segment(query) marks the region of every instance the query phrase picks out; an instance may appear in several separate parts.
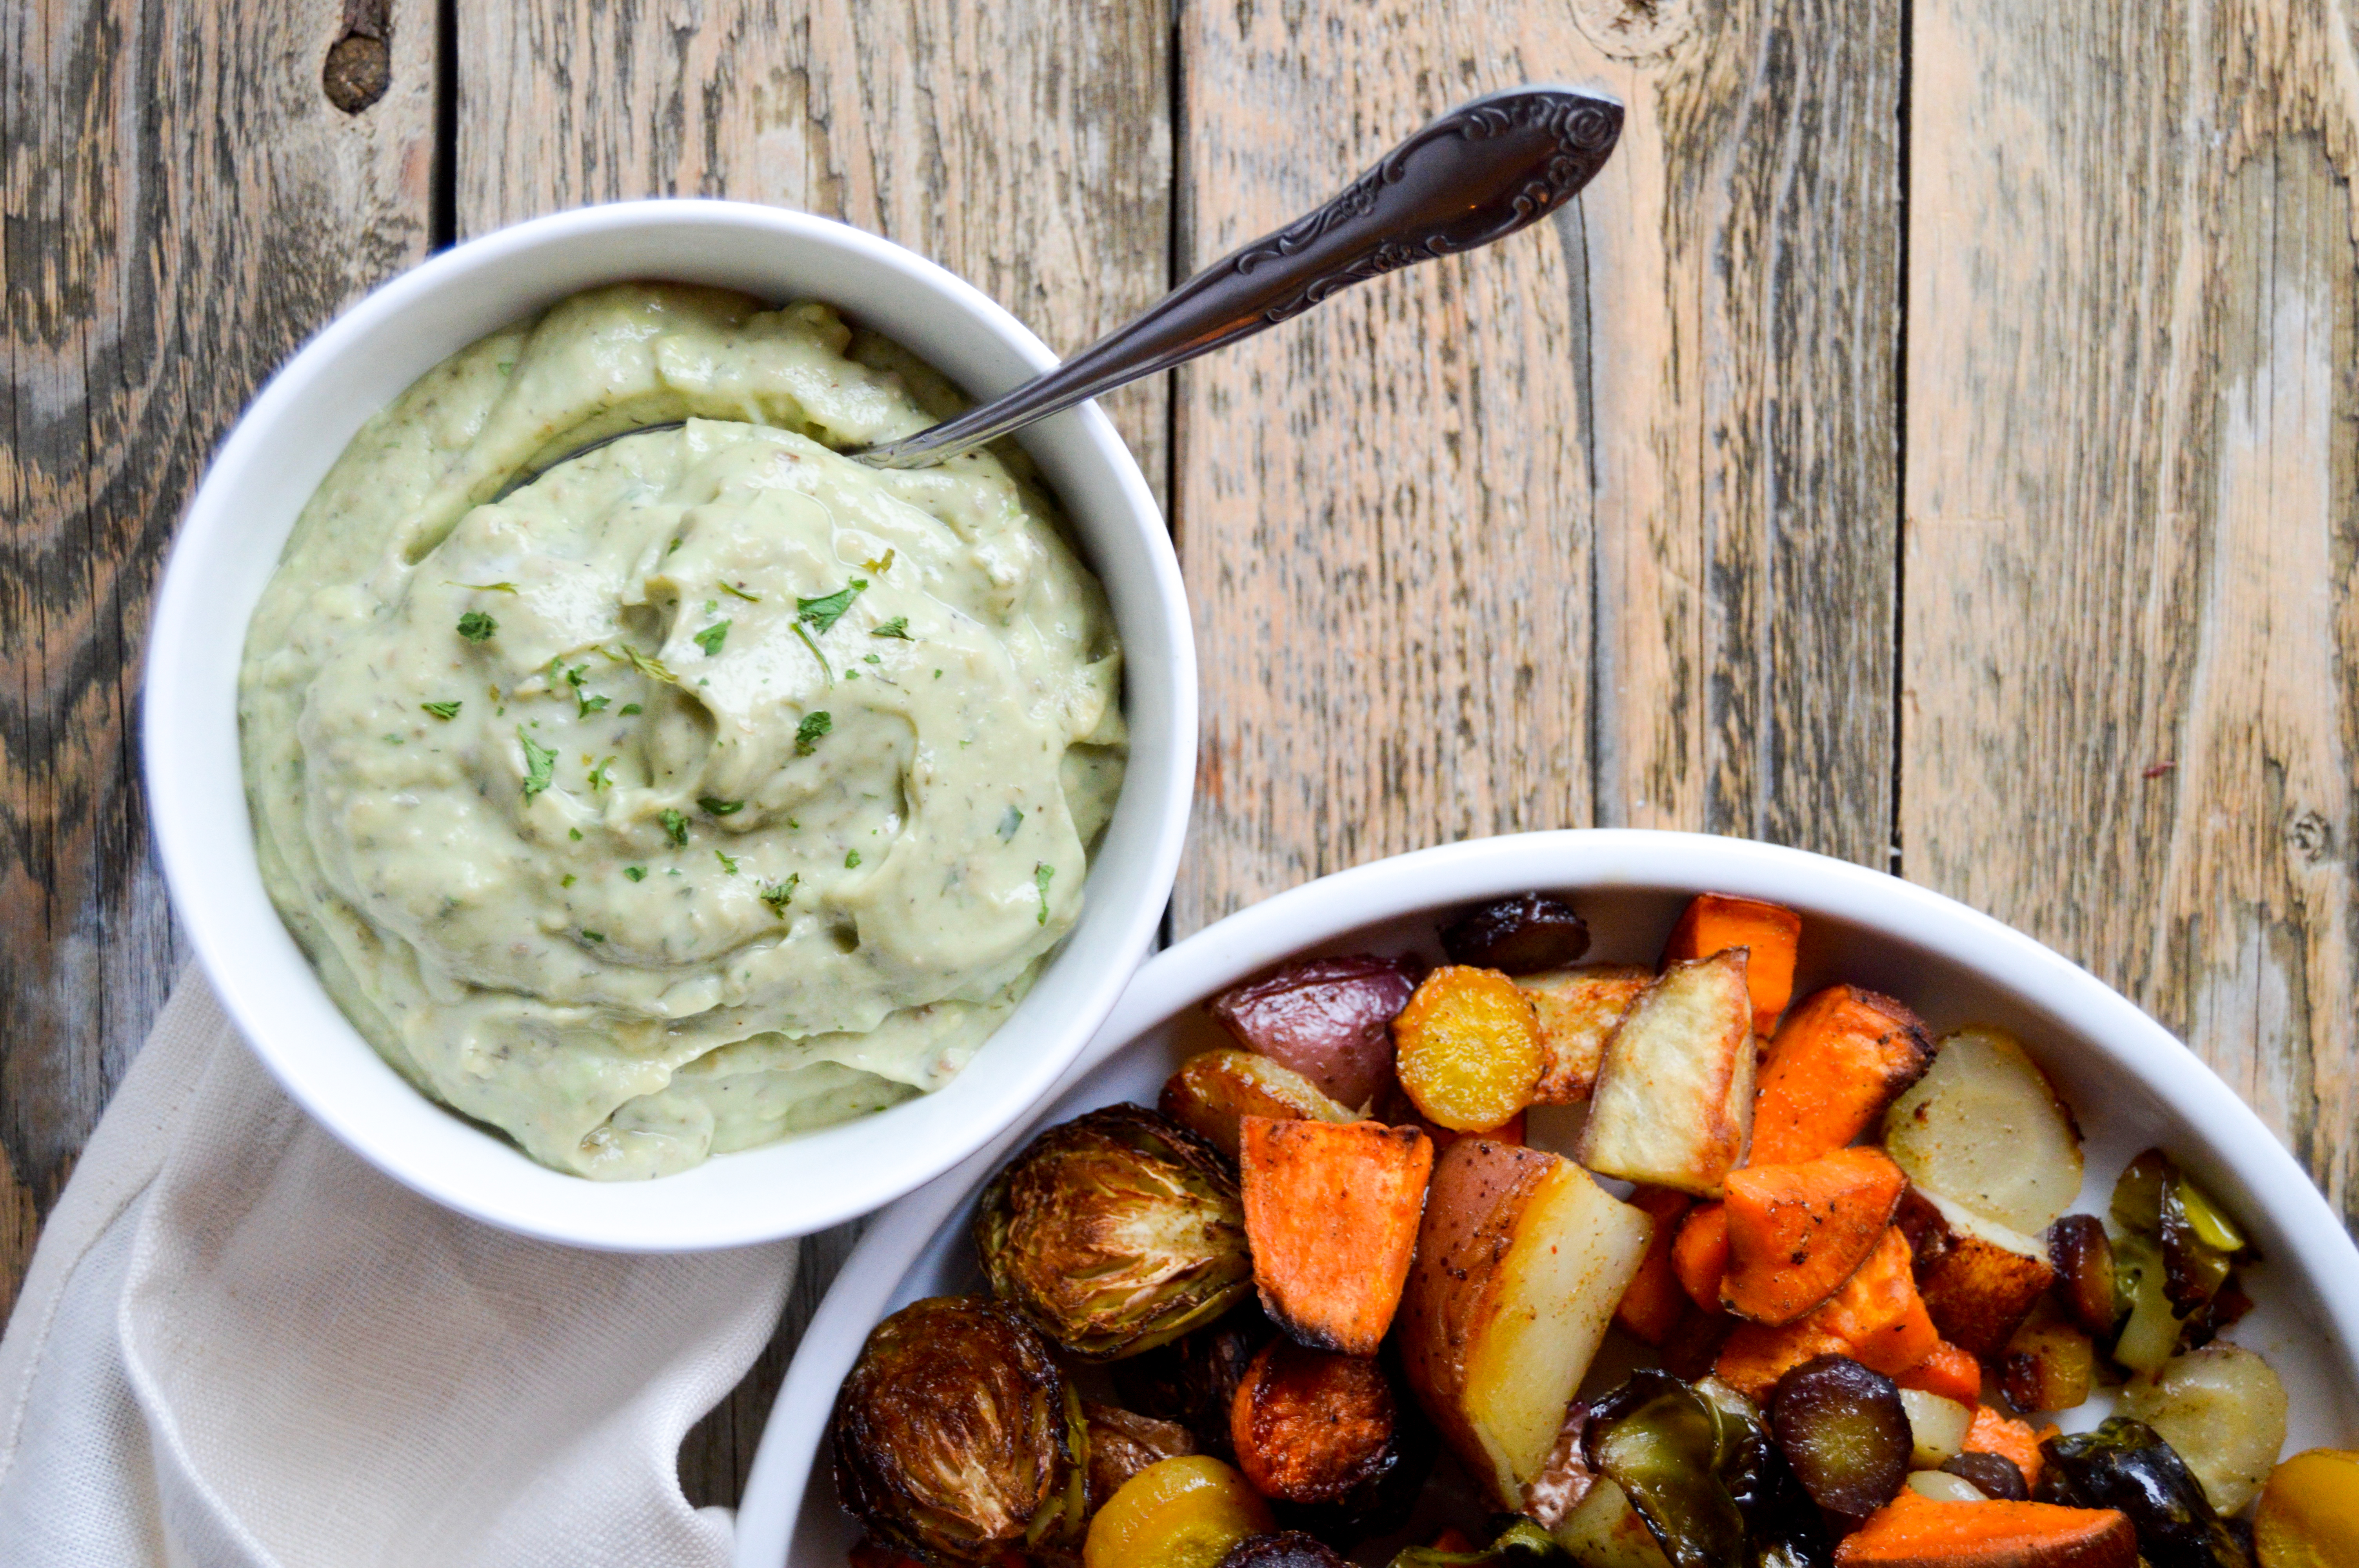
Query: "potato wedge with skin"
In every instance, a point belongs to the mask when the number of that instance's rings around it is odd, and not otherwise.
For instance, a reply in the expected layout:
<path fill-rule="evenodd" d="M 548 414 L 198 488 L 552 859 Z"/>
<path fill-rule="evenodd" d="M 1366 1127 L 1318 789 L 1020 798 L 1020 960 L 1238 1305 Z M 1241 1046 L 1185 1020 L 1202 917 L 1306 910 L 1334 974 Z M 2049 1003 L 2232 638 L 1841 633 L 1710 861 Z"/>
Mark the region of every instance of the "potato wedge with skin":
<path fill-rule="evenodd" d="M 1696 895 L 1686 907 L 1662 954 L 1663 968 L 1734 949 L 1747 952 L 1747 982 L 1756 1034 L 1767 1039 L 1790 1000 L 1802 922 L 1797 911 L 1761 901 L 1709 892 Z"/>
<path fill-rule="evenodd" d="M 1245 1048 L 1295 1069 L 1338 1103 L 1364 1110 L 1392 1081 L 1393 1047 L 1387 1026 L 1408 1002 L 1423 968 L 1416 957 L 1353 955 L 1298 960 L 1213 998 L 1207 1009 Z"/>
<path fill-rule="evenodd" d="M 1654 1225 L 1645 1213 L 1611 1196 L 1577 1164 L 1546 1152 L 1471 1138 L 1456 1141 L 1436 1162 L 1414 1265 L 1401 1304 L 1398 1337 L 1409 1386 L 1453 1450 L 1504 1509 L 1520 1508 L 1525 1487 L 1544 1469 L 1575 1395 L 1623 1295 L 1644 1258 Z"/>
<path fill-rule="evenodd" d="M 1246 1115 L 1242 1121 L 1240 1172 L 1246 1235 L 1262 1305 L 1272 1322 L 1291 1338 L 1310 1347 L 1361 1357 L 1375 1355 L 1395 1315 L 1414 1256 L 1433 1153 L 1422 1131 L 1367 1122 L 1344 1125 Z"/>
<path fill-rule="evenodd" d="M 1240 1119 L 1248 1113 L 1276 1119 L 1299 1119 L 1347 1124 L 1359 1119 L 1354 1112 L 1323 1094 L 1307 1077 L 1267 1057 L 1234 1048 L 1215 1048 L 1190 1057 L 1167 1082 L 1158 1101 L 1160 1111 L 1214 1144 L 1233 1160 L 1240 1154 Z"/>
<path fill-rule="evenodd" d="M 1944 1339 L 1978 1357 L 1996 1357 L 2055 1280 L 2052 1265 L 2034 1251 L 2040 1244 L 1977 1221 L 1951 1205 L 1913 1191 L 1904 1201 L 1897 1227 L 1908 1237 L 1915 1260 L 1915 1277 L 1926 1308 Z M 2009 1238 L 2016 1247 L 1991 1239 L 1992 1236 Z"/>
<path fill-rule="evenodd" d="M 1516 977 L 1514 983 L 1530 997 L 1538 1018 L 1545 1065 L 1533 1094 L 1534 1104 L 1574 1104 L 1586 1100 L 1592 1093 L 1607 1038 L 1636 999 L 1653 979 L 1653 971 L 1636 965 L 1594 965 Z"/>
<path fill-rule="evenodd" d="M 1745 954 L 1733 950 L 1669 968 L 1640 994 L 1608 1040 L 1579 1148 L 1581 1163 L 1602 1173 L 1710 1198 L 1720 1197 L 1726 1173 L 1745 1161 L 1754 1109 L 1756 1056 Z"/>
<path fill-rule="evenodd" d="M 2027 1238 L 2040 1238 L 2079 1194 L 2084 1177 L 2081 1138 L 2071 1111 L 2019 1043 L 1999 1030 L 1975 1026 L 1943 1038 L 1930 1069 L 1892 1104 L 1885 1118 L 1885 1148 L 1919 1189 L 1984 1220 Z M 2036 1241 L 2029 1250 L 2045 1252 Z"/>

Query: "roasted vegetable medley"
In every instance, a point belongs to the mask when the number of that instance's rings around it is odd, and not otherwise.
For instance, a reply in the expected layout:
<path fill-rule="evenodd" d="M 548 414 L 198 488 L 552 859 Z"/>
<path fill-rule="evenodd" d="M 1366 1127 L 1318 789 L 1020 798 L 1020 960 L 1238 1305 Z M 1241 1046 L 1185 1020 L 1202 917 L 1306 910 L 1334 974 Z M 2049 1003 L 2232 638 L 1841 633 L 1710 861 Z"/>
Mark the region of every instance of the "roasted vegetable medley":
<path fill-rule="evenodd" d="M 1845 984 L 1792 997 L 1802 919 L 1789 909 L 1716 893 L 1692 900 L 1657 967 L 1584 965 L 1589 929 L 1564 902 L 1534 892 L 1461 913 L 1438 933 L 1448 964 L 1367 955 L 1299 960 L 1210 1003 L 1235 1044 L 1186 1060 L 1154 1108 L 1110 1106 L 1044 1131 L 982 1195 L 973 1235 L 990 1295 L 921 1300 L 878 1325 L 840 1395 L 832 1436 L 837 1492 L 867 1530 L 853 1568 L 1337 1568 L 1347 1563 L 1616 1568 L 2359 1568 L 2359 1454 L 2315 1449 L 2286 1460 L 2287 1394 L 2263 1357 L 2221 1337 L 2252 1304 L 2238 1281 L 2254 1251 L 2236 1220 L 2161 1149 L 2121 1172 L 2105 1215 L 2068 1214 L 2085 1180 L 2077 1120 L 2030 1052 L 2002 1030 L 1972 1026 L 1937 1040 L 1905 1002 Z M 1527 1143 L 1527 1111 L 1583 1106 L 1570 1157 Z M 2104 1390 L 2114 1413 L 2069 1436 L 2052 1421 Z M 1582 1397 L 1612 1333 L 1615 1385 Z"/>

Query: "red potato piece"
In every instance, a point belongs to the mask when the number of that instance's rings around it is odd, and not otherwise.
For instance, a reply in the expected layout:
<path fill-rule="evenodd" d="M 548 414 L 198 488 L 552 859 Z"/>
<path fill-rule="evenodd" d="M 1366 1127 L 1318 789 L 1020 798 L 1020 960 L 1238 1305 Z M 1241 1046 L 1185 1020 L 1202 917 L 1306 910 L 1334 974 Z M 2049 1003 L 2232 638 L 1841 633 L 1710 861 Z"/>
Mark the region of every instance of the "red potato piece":
<path fill-rule="evenodd" d="M 1733 949 L 1690 962 L 1674 964 L 1642 992 L 1617 1025 L 1607 1044 L 1579 1146 L 1579 1161 L 1593 1171 L 1637 1183 L 1669 1187 L 1703 1198 L 1720 1197 L 1725 1175 L 1744 1162 L 1754 1110 L 1756 1057 L 1745 952 Z"/>
<path fill-rule="evenodd" d="M 1790 1000 L 1801 928 L 1801 916 L 1791 909 L 1760 901 L 1707 892 L 1691 899 L 1668 942 L 1662 957 L 1662 968 L 1707 957 L 1724 951 L 1743 950 L 1747 953 L 1746 980 L 1753 1002 L 1755 1033 L 1766 1040 Z"/>
<path fill-rule="evenodd" d="M 1393 1053 L 1388 1026 L 1412 996 L 1422 967 L 1414 957 L 1353 956 L 1303 959 L 1222 994 L 1209 1004 L 1209 1011 L 1245 1047 L 1295 1070 L 1340 1104 L 1364 1111 L 1391 1080 Z"/>
<path fill-rule="evenodd" d="M 1272 1321 L 1293 1340 L 1316 1348 L 1364 1357 L 1375 1355 L 1394 1317 L 1413 1258 L 1433 1154 L 1431 1142 L 1418 1130 L 1364 1122 L 1343 1125 L 1247 1116 L 1242 1119 L 1241 1182 L 1246 1234 L 1262 1304 Z"/>
<path fill-rule="evenodd" d="M 1539 1025 L 1544 1059 L 1542 1075 L 1533 1092 L 1534 1104 L 1575 1104 L 1591 1096 L 1609 1034 L 1653 977 L 1653 972 L 1636 965 L 1593 965 L 1516 977 L 1514 983 L 1530 997 Z"/>
<path fill-rule="evenodd" d="M 1728 1233 L 1728 1260 L 1720 1290 L 1723 1305 L 1754 1322 L 1776 1325 L 1792 1322 L 1832 1296 L 1877 1247 L 1906 1189 L 1906 1177 L 1880 1150 L 1844 1149 L 1799 1163 L 1747 1166 L 1728 1174 L 1724 1202 Z"/>

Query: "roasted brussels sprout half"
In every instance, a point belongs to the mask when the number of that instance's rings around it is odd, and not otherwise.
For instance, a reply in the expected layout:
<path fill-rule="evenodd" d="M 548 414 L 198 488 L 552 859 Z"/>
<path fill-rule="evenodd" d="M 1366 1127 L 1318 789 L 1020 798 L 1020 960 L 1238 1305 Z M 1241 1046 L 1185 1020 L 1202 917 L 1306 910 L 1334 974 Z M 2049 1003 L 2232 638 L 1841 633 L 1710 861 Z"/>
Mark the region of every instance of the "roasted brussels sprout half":
<path fill-rule="evenodd" d="M 2021 1468 L 2006 1455 L 1983 1451 L 1967 1451 L 1951 1456 L 1939 1467 L 1941 1471 L 1965 1479 L 1992 1499 L 2008 1501 L 2029 1501 L 2031 1493 Z"/>
<path fill-rule="evenodd" d="M 1129 1409 L 1182 1425 L 1193 1435 L 1203 1452 L 1223 1456 L 1231 1455 L 1230 1423 L 1234 1397 L 1249 1364 L 1277 1332 L 1256 1304 L 1248 1301 L 1217 1322 L 1115 1364 L 1112 1368 L 1115 1388 Z"/>
<path fill-rule="evenodd" d="M 1654 1534 L 1673 1568 L 1719 1568 L 1745 1560 L 1746 1523 L 1719 1470 L 1723 1424 L 1713 1406 L 1689 1385 L 1659 1370 L 1642 1369 L 1593 1407 L 1583 1437 L 1591 1468 L 1617 1485 Z"/>
<path fill-rule="evenodd" d="M 1854 1526 L 1893 1499 L 1906 1483 L 1914 1440 L 1906 1408 L 1892 1379 L 1846 1357 L 1826 1355 L 1803 1363 L 1786 1373 L 1777 1383 L 1771 1412 L 1771 1429 L 1804 1488 L 1823 1509 Z"/>
<path fill-rule="evenodd" d="M 1471 1552 L 1454 1552 L 1434 1547 L 1411 1547 L 1399 1552 L 1391 1561 L 1388 1568 L 1525 1568 L 1528 1565 L 1560 1563 L 1563 1555 L 1549 1534 L 1528 1519 L 1515 1518 L 1505 1524 L 1488 1546 Z"/>
<path fill-rule="evenodd" d="M 931 1564 L 958 1565 L 994 1563 L 1008 1551 L 1069 1551 L 1082 1541 L 1088 1439 L 1079 1400 L 1040 1337 L 1022 1317 L 1001 1303 L 983 1297 L 935 1297 L 914 1303 L 876 1325 L 842 1387 L 833 1416 L 833 1469 L 838 1496 L 878 1541 Z"/>
<path fill-rule="evenodd" d="M 2044 1463 L 2037 1491 L 2038 1500 L 2069 1507 L 2114 1509 L 2127 1517 L 2136 1533 L 2139 1553 L 2154 1568 L 2253 1568 L 2246 1549 L 2209 1504 L 2199 1483 L 2175 1451 L 2151 1429 L 2137 1421 L 2116 1417 L 2104 1422 L 2095 1432 L 2051 1438 L 2041 1445 Z"/>
<path fill-rule="evenodd" d="M 1541 893 L 1528 892 L 1479 905 L 1440 930 L 1440 940 L 1451 963 L 1496 969 L 1511 975 L 1529 974 L 1573 964 L 1587 953 L 1591 938 L 1585 922 L 1570 905 Z"/>
<path fill-rule="evenodd" d="M 1236 1544 L 1221 1562 L 1218 1568 L 1352 1568 L 1347 1560 L 1314 1536 L 1300 1531 L 1288 1530 L 1251 1537 Z"/>
<path fill-rule="evenodd" d="M 1720 1423 L 1718 1470 L 1747 1526 L 1750 1568 L 1824 1568 L 1832 1562 L 1832 1549 L 1817 1508 L 1756 1407 L 1741 1391 L 1713 1377 L 1697 1384 L 1697 1391 L 1709 1401 Z"/>
<path fill-rule="evenodd" d="M 1004 1168 L 984 1191 L 973 1224 L 974 1240 L 994 1293 L 1023 1314 L 1041 1333 L 1082 1360 L 1104 1361 L 1140 1353 L 1220 1316 L 1252 1289 L 1252 1271 L 1237 1179 L 1215 1148 L 1168 1118 L 1139 1107 L 1117 1104 L 1046 1130 Z"/>

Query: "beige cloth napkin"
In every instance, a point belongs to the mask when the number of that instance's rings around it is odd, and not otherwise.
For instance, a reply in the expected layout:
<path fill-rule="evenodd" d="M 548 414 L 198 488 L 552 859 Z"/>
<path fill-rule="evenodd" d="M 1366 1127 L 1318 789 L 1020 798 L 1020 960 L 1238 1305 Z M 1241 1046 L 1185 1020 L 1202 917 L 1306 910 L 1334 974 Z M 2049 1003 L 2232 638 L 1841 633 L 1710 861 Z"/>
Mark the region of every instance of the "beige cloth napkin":
<path fill-rule="evenodd" d="M 737 1382 L 772 1334 L 796 1265 L 795 1243 L 677 1257 L 599 1254 L 526 1240 L 452 1215 L 382 1176 L 308 1120 L 244 1047 L 200 974 L 186 974 L 89 1144 L 46 1228 L 0 1348 L 0 1563 L 10 1568 L 195 1564 L 203 1568 L 721 1566 L 729 1557 L 733 1522 L 725 1509 L 690 1508 L 677 1481 L 677 1450 L 686 1430 Z"/>

